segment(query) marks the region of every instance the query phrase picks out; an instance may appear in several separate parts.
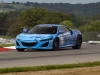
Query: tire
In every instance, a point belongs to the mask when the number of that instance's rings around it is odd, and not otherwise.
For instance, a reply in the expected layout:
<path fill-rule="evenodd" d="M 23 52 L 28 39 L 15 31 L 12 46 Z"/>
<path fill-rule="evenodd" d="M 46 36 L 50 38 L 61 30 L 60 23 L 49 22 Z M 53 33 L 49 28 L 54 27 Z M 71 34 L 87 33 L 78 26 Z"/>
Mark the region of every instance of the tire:
<path fill-rule="evenodd" d="M 57 38 L 55 38 L 53 42 L 53 50 L 55 51 L 59 49 L 59 39 Z"/>
<path fill-rule="evenodd" d="M 16 48 L 17 51 L 21 52 L 25 50 L 25 49 Z"/>
<path fill-rule="evenodd" d="M 80 35 L 79 34 L 76 41 L 76 45 L 71 48 L 75 49 L 80 49 L 82 44 L 82 36 Z"/>

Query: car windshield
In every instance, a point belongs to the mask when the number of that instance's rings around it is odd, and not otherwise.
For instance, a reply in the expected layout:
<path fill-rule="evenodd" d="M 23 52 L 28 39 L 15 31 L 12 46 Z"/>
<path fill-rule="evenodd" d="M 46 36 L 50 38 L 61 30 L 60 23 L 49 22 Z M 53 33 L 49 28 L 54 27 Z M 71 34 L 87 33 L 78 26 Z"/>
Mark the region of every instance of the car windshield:
<path fill-rule="evenodd" d="M 29 31 L 28 33 L 31 34 L 56 34 L 57 30 L 57 26 L 49 26 L 43 25 L 39 25 L 34 27 L 30 30 Z"/>

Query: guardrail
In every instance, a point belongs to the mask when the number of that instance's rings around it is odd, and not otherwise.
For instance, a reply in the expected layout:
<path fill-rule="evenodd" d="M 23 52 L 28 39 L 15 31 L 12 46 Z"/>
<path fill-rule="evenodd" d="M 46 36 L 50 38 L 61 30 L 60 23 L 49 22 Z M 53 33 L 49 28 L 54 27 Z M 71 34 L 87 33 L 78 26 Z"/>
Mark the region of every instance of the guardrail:
<path fill-rule="evenodd" d="M 100 41 L 88 41 L 88 44 L 100 44 Z"/>

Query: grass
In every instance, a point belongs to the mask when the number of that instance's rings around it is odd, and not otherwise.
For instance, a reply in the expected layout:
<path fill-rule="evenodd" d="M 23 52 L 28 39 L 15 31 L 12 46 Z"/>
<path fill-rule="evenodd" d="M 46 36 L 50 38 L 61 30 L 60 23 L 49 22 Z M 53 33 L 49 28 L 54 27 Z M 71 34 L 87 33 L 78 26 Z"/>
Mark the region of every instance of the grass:
<path fill-rule="evenodd" d="M 9 39 L 13 38 L 10 36 L 8 36 L 0 35 L 0 38 Z"/>
<path fill-rule="evenodd" d="M 1 44 L 0 47 L 0 48 L 4 47 L 13 46 L 16 44 Z"/>
<path fill-rule="evenodd" d="M 53 65 L 39 66 L 25 67 L 19 67 L 5 68 L 0 68 L 0 74 L 6 73 L 17 72 L 22 72 L 35 71 L 42 71 L 47 70 L 60 69 L 64 69 L 75 68 L 88 67 L 100 66 L 100 62 L 99 61 L 97 62 L 91 62 L 83 63 L 73 64 L 69 64 L 57 65 Z"/>

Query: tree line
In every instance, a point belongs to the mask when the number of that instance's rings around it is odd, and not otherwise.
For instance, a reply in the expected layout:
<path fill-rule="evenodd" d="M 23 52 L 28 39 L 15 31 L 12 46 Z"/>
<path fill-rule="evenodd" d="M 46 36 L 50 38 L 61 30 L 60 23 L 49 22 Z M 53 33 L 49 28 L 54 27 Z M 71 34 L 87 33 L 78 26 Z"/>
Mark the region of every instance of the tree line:
<path fill-rule="evenodd" d="M 59 11 L 65 13 L 72 14 L 76 16 L 86 16 L 90 15 L 99 14 L 100 12 L 100 2 L 95 3 L 83 4 L 77 4 L 63 3 L 39 3 L 35 2 L 34 4 L 34 2 L 30 2 L 28 1 L 24 3 L 12 1 L 12 3 L 6 3 L 8 4 L 3 7 L 5 8 L 9 8 L 18 10 L 22 11 L 20 10 L 25 10 L 25 8 L 22 8 L 24 7 L 18 9 L 18 7 L 16 8 L 13 6 L 10 5 L 13 4 L 16 6 L 16 4 L 20 4 L 18 5 L 22 4 L 26 6 L 27 7 L 36 7 L 40 8 L 41 7 L 51 11 Z"/>
<path fill-rule="evenodd" d="M 56 11 L 50 11 L 44 8 L 29 8 L 31 9 L 27 9 L 21 12 L 17 11 L 6 12 L 4 13 L 0 13 L 0 35 L 5 35 L 9 34 L 10 36 L 15 37 L 17 35 L 22 32 L 22 28 L 25 27 L 27 27 L 29 29 L 38 24 L 62 24 L 70 28 L 77 29 L 81 31 L 83 33 L 89 32 L 92 31 L 96 31 L 94 32 L 100 31 L 100 14 L 98 14 L 90 16 L 76 16 L 71 14 L 59 12 L 58 11 L 54 12 Z"/>

